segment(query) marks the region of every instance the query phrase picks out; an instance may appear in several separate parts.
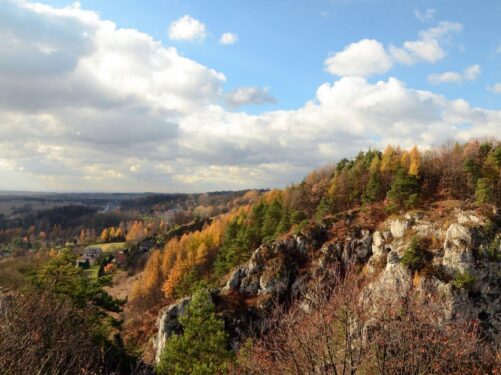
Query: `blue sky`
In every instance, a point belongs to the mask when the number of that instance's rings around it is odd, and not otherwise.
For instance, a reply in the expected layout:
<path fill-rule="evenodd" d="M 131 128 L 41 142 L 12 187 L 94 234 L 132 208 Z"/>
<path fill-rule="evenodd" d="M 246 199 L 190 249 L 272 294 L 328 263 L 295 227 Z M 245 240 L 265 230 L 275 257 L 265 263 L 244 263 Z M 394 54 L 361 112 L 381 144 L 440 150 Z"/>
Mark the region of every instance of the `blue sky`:
<path fill-rule="evenodd" d="M 98 11 L 103 18 L 113 20 L 120 27 L 133 28 L 145 32 L 166 44 L 176 46 L 182 54 L 224 73 L 228 78 L 225 88 L 232 89 L 242 86 L 268 86 L 277 100 L 275 104 L 256 107 L 248 106 L 247 111 L 256 112 L 272 109 L 295 109 L 310 99 L 321 82 L 332 80 L 332 76 L 324 71 L 322 62 L 328 54 L 341 50 L 348 44 L 366 38 L 397 45 L 415 38 L 419 31 L 443 21 L 459 22 L 464 26 L 463 32 L 455 36 L 446 58 L 434 64 L 420 64 L 411 67 L 399 66 L 387 74 L 371 78 L 373 80 L 394 76 L 404 80 L 410 87 L 435 91 L 451 98 L 464 98 L 474 105 L 494 109 L 501 109 L 500 97 L 486 89 L 494 81 L 501 81 L 501 54 L 495 52 L 501 44 L 501 2 L 493 0 L 483 1 L 481 6 L 468 0 L 453 1 L 339 0 L 247 1 L 197 0 L 141 1 L 121 0 L 118 7 L 116 2 L 99 0 L 83 1 L 81 7 Z M 167 32 L 170 23 L 186 14 L 201 21 L 207 26 L 208 36 L 203 43 L 169 40 Z M 460 71 L 472 64 L 481 64 L 482 74 L 474 83 L 432 85 L 426 80 L 429 74 L 451 70 Z M 239 41 L 229 48 L 218 43 L 219 35 L 228 31 L 238 34 Z M 432 8 L 434 17 L 424 22 L 419 20 L 415 12 L 425 13 Z M 72 4 L 67 1 L 46 1 L 56 6 Z"/>
<path fill-rule="evenodd" d="M 482 1 L 481 6 L 470 1 L 384 1 L 380 0 L 240 1 L 201 0 L 137 1 L 83 0 L 79 3 L 56 1 L 0 0 L 0 175 L 0 189 L 58 191 L 200 191 L 249 188 L 280 187 L 298 181 L 311 170 L 366 149 L 391 144 L 425 149 L 453 140 L 465 142 L 473 138 L 500 137 L 501 122 L 501 1 Z"/>

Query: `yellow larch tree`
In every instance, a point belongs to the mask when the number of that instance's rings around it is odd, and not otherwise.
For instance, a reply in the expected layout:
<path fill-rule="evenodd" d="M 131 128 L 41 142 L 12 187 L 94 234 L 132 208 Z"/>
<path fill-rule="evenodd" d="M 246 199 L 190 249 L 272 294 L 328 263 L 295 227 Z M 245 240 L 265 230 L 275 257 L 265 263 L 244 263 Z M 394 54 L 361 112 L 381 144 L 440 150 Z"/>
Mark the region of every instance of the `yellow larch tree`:
<path fill-rule="evenodd" d="M 419 176 L 421 167 L 421 156 L 417 146 L 414 146 L 411 150 L 409 154 L 410 156 L 410 163 L 408 171 L 409 171 L 409 175 L 415 176 Z"/>

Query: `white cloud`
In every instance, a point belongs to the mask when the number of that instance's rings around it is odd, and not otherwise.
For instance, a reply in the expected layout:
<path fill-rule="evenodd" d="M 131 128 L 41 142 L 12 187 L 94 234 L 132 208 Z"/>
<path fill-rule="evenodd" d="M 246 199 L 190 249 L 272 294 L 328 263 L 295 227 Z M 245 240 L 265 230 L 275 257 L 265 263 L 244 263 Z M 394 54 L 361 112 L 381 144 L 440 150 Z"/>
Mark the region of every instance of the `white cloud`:
<path fill-rule="evenodd" d="M 411 65 L 421 61 L 433 63 L 445 57 L 446 53 L 442 45 L 450 43 L 451 35 L 462 31 L 462 24 L 450 22 L 440 22 L 437 26 L 429 28 L 420 32 L 418 40 L 410 41 L 405 41 L 401 47 L 390 45 L 387 50 L 379 41 L 372 39 L 364 39 L 346 46 L 343 50 L 334 54 L 326 59 L 324 63 L 326 71 L 338 76 L 356 76 L 365 77 L 377 74 L 381 74 L 385 73 L 391 69 L 394 62 L 402 64 Z M 452 80 L 455 77 L 447 77 Z"/>
<path fill-rule="evenodd" d="M 435 74 L 430 74 L 428 77 L 428 81 L 434 85 L 438 85 L 442 83 L 460 83 L 464 80 L 461 74 L 457 72 L 443 72 L 445 73 Z"/>
<path fill-rule="evenodd" d="M 466 68 L 463 74 L 465 80 L 475 80 L 481 74 L 481 70 L 480 65 L 476 64 L 474 65 L 472 65 Z"/>
<path fill-rule="evenodd" d="M 499 83 L 497 83 L 489 87 L 489 90 L 494 93 L 499 94 L 501 94 L 501 82 Z"/>
<path fill-rule="evenodd" d="M 219 42 L 224 45 L 230 45 L 234 44 L 238 41 L 238 37 L 236 34 L 228 32 L 221 34 L 221 36 Z"/>
<path fill-rule="evenodd" d="M 257 105 L 271 103 L 276 103 L 276 99 L 271 95 L 268 87 L 263 88 L 253 87 L 243 87 L 232 91 L 227 94 L 226 100 L 228 105 L 233 108 L 248 104 L 252 104 Z"/>
<path fill-rule="evenodd" d="M 350 76 L 320 85 L 312 100 L 296 110 L 279 110 L 253 115 L 243 112 L 229 111 L 217 103 L 233 99 L 235 103 L 262 102 L 270 92 L 265 89 L 242 88 L 229 93 L 223 91 L 225 75 L 179 55 L 177 51 L 136 30 L 123 29 L 91 12 L 73 7 L 59 9 L 22 2 L 6 1 L 0 8 L 0 154 L 0 189 L 135 191 L 192 191 L 281 186 L 297 181 L 313 168 L 368 147 L 392 144 L 429 146 L 449 139 L 466 140 L 472 137 L 497 136 L 501 131 L 501 112 L 472 108 L 465 100 L 451 100 L 428 91 L 414 90 L 395 78 L 372 83 L 361 77 Z M 357 67 L 358 75 L 372 69 L 363 64 Z M 387 63 L 378 65 L 377 71 L 388 70 Z M 381 52 L 376 43 L 368 41 L 370 45 Z M 467 130 L 459 125 L 470 124 Z"/>
<path fill-rule="evenodd" d="M 419 39 L 414 41 L 405 41 L 401 47 L 390 46 L 389 50 L 394 60 L 400 63 L 409 65 L 421 61 L 433 63 L 445 57 L 447 55 L 442 45 L 450 43 L 451 36 L 462 31 L 462 25 L 458 23 L 443 21 L 436 26 L 420 32 L 419 35 Z"/>
<path fill-rule="evenodd" d="M 434 18 L 436 13 L 436 10 L 431 8 L 429 8 L 422 12 L 421 12 L 417 9 L 415 9 L 414 13 L 416 18 L 420 21 L 423 22 L 428 22 L 433 21 Z"/>
<path fill-rule="evenodd" d="M 326 59 L 325 63 L 325 68 L 329 73 L 340 76 L 369 76 L 375 74 L 381 74 L 387 72 L 392 66 L 392 62 L 383 45 L 379 42 L 375 40 L 364 39 L 360 41 L 346 46 L 344 50 L 333 55 Z"/>
<path fill-rule="evenodd" d="M 201 22 L 199 20 L 195 19 L 188 15 L 184 15 L 184 16 L 173 22 L 170 26 L 168 32 L 169 38 L 173 40 L 186 41 L 191 41 L 198 40 L 203 41 L 206 36 L 206 26 Z"/>
<path fill-rule="evenodd" d="M 472 65 L 468 67 L 461 73 L 451 71 L 437 74 L 431 74 L 427 77 L 429 82 L 434 85 L 438 85 L 444 83 L 461 83 L 465 81 L 470 81 L 474 80 L 481 74 L 481 70 L 480 66 L 476 64 L 477 65 Z"/>

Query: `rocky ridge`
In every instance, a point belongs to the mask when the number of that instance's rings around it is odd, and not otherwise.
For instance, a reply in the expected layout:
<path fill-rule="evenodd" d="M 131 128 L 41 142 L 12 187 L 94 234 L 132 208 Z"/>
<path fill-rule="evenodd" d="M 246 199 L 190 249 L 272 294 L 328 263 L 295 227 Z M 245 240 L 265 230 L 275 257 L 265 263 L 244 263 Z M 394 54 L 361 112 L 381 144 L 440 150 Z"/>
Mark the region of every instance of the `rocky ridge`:
<path fill-rule="evenodd" d="M 472 211 L 456 210 L 438 219 L 429 213 L 410 212 L 395 218 L 389 218 L 375 228 L 352 225 L 349 219 L 326 221 L 320 225 L 308 227 L 296 235 L 288 235 L 271 243 L 262 245 L 254 251 L 246 263 L 234 269 L 224 287 L 211 291 L 216 308 L 224 319 L 226 328 L 232 338 L 232 345 L 236 348 L 243 337 L 252 329 L 261 329 L 275 303 L 287 302 L 294 298 L 307 298 L 308 289 L 329 267 L 355 265 L 372 279 L 367 289 L 371 299 L 390 295 L 404 298 L 410 290 L 415 290 L 424 295 L 437 295 L 445 302 L 444 319 L 464 318 L 478 321 L 488 337 L 499 342 L 501 338 L 501 263 L 499 259 L 501 231 L 490 218 Z M 189 302 L 189 296 L 167 307 L 160 312 L 157 322 L 158 331 L 154 340 L 157 360 L 167 338 L 181 329 L 177 321 Z M 413 238 L 420 238 L 423 252 L 427 255 L 425 268 L 417 271 L 402 261 Z M 342 236 L 334 235 L 334 228 L 342 220 L 349 228 Z M 499 215 L 494 211 L 494 221 L 500 223 Z M 468 281 L 461 284 L 461 276 L 466 276 Z"/>

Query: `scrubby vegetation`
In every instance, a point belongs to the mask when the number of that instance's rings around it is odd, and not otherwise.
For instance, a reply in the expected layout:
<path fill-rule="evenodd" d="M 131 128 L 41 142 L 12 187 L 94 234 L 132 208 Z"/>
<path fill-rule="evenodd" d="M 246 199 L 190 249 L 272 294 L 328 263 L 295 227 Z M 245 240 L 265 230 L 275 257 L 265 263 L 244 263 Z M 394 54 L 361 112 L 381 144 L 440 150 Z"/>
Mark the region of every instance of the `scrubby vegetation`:
<path fill-rule="evenodd" d="M 30 373 L 61 374 L 133 373 L 140 368 L 139 361 L 128 353 L 122 342 L 113 339 L 113 332 L 120 323 L 112 317 L 111 313 L 120 311 L 124 302 L 111 297 L 103 288 L 111 282 L 109 278 L 88 279 L 80 268 L 75 267 L 75 257 L 65 252 L 51 260 L 29 275 L 28 282 L 21 291 L 10 295 L 7 308 L 0 316 L 0 367 L 3 374 L 26 374 Z"/>
<path fill-rule="evenodd" d="M 401 259 L 401 263 L 407 266 L 414 271 L 418 271 L 424 268 L 426 264 L 430 259 L 430 255 L 426 248 L 426 242 L 421 238 L 414 236 L 411 240 Z"/>
<path fill-rule="evenodd" d="M 310 310 L 295 306 L 289 310 L 279 309 L 275 312 L 268 334 L 250 339 L 239 353 L 236 373 L 253 374 L 317 374 L 319 369 L 326 374 L 489 374 L 495 371 L 496 359 L 487 345 L 483 343 L 476 330 L 476 323 L 461 321 L 436 325 L 444 307 L 438 298 L 425 300 L 416 294 L 410 294 L 401 302 L 393 296 L 367 304 L 361 303 L 366 284 L 360 276 L 350 271 L 344 274 L 336 271 L 328 275 L 332 286 L 325 285 L 309 292 L 308 298 Z M 369 313 L 376 305 L 379 312 L 377 321 Z"/>

